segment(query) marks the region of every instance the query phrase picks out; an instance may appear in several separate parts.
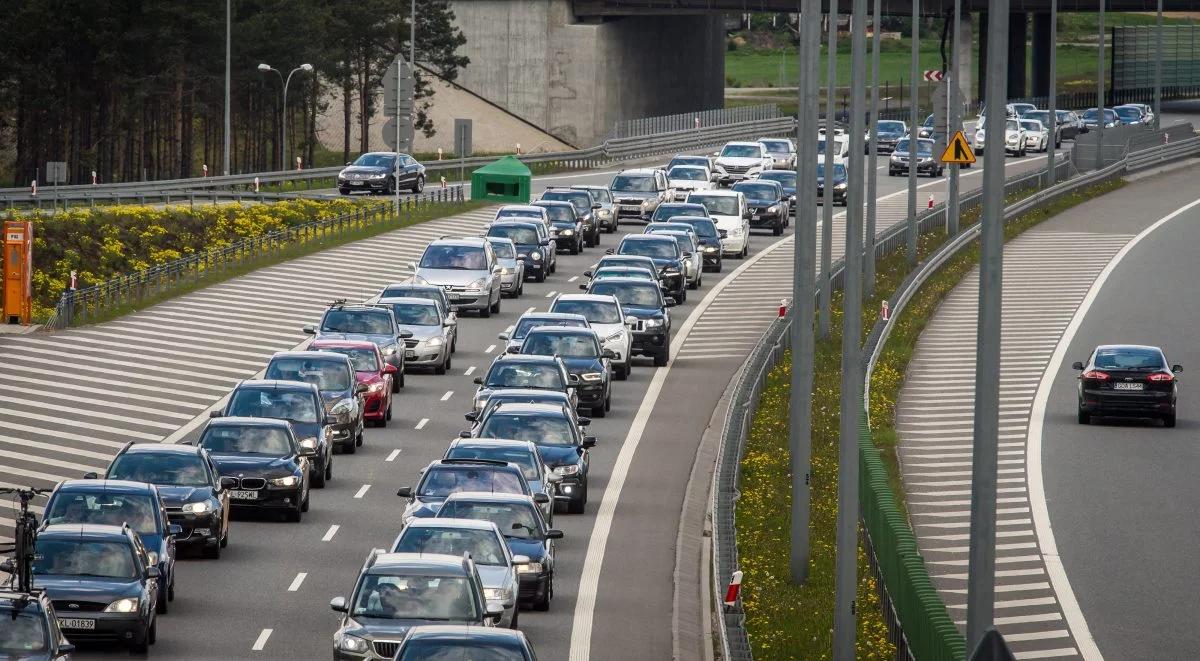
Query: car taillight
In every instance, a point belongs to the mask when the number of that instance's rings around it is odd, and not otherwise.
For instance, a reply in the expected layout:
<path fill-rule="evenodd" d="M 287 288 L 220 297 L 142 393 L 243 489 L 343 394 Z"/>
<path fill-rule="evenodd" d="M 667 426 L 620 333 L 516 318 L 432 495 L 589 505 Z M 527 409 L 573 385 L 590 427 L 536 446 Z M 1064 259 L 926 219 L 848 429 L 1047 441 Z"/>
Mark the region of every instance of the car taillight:
<path fill-rule="evenodd" d="M 1153 382 L 1169 382 L 1174 380 L 1174 375 L 1170 373 L 1160 372 L 1158 373 L 1154 373 L 1147 376 L 1147 380 Z"/>
<path fill-rule="evenodd" d="M 1110 375 L 1105 372 L 1097 370 L 1091 370 L 1082 374 L 1082 378 L 1102 381 L 1110 379 Z"/>

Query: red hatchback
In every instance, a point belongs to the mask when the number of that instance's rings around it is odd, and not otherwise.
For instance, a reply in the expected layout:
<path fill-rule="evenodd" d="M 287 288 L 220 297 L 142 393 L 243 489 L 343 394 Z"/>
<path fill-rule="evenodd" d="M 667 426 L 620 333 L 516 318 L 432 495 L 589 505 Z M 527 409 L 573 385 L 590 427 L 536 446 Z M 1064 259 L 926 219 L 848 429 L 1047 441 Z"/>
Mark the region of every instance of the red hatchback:
<path fill-rule="evenodd" d="M 329 351 L 344 354 L 350 358 L 355 370 L 357 381 L 368 385 L 368 390 L 365 396 L 365 410 L 364 419 L 382 427 L 392 418 L 392 384 L 397 368 L 385 361 L 376 344 L 369 341 L 325 340 L 318 339 L 310 343 L 309 350 Z"/>

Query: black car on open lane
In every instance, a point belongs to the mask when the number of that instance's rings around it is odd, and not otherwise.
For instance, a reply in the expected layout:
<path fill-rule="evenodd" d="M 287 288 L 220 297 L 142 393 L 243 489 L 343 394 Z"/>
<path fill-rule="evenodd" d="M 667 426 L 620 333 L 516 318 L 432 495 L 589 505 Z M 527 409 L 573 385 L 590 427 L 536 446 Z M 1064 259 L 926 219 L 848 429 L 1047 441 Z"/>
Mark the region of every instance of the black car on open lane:
<path fill-rule="evenodd" d="M 1125 417 L 1161 419 L 1166 427 L 1174 427 L 1176 423 L 1176 405 L 1178 393 L 1178 373 L 1182 371 L 1181 365 L 1170 365 L 1160 347 L 1137 345 L 1100 345 L 1093 351 L 1087 362 L 1075 362 L 1072 367 L 1081 372 L 1078 378 L 1078 423 L 1087 424 L 1095 417 Z"/>
<path fill-rule="evenodd" d="M 623 239 L 613 254 L 620 255 L 631 255 L 651 258 L 659 274 L 664 291 L 680 303 L 686 302 L 687 286 L 683 252 L 674 238 L 661 235 L 631 234 Z"/>

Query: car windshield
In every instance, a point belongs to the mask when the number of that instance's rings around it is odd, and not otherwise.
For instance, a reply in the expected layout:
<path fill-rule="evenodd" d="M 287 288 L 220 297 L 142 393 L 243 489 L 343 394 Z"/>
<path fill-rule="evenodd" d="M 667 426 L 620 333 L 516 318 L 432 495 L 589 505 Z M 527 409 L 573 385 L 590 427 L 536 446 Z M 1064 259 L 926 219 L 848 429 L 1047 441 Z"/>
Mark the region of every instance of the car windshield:
<path fill-rule="evenodd" d="M 398 553 L 426 553 L 450 555 L 459 557 L 468 552 L 475 564 L 500 566 L 508 565 L 503 546 L 504 541 L 492 531 L 484 529 L 414 527 L 410 526 L 403 530 L 392 551 Z"/>
<path fill-rule="evenodd" d="M 566 388 L 562 375 L 557 365 L 547 364 L 512 363 L 495 363 L 491 369 L 485 382 L 488 387 L 531 388 L 562 390 Z"/>
<path fill-rule="evenodd" d="M 612 197 L 610 192 L 608 189 L 600 188 L 588 188 L 586 189 L 598 203 L 607 204 L 612 202 Z"/>
<path fill-rule="evenodd" d="M 353 162 L 353 166 L 384 168 L 395 168 L 395 156 L 388 154 L 364 154 Z"/>
<path fill-rule="evenodd" d="M 496 241 L 491 242 L 493 250 L 498 259 L 515 259 L 516 255 L 513 244 L 508 242 Z"/>
<path fill-rule="evenodd" d="M 436 305 L 432 305 L 412 303 L 396 303 L 391 305 L 397 324 L 408 325 L 437 326 L 441 324 L 440 316 Z"/>
<path fill-rule="evenodd" d="M 379 372 L 379 366 L 378 358 L 374 349 L 364 348 L 337 347 L 323 347 L 319 350 L 344 355 L 349 357 L 355 371 L 362 372 Z"/>
<path fill-rule="evenodd" d="M 359 617 L 394 619 L 411 619 L 461 621 L 473 622 L 481 618 L 470 578 L 457 576 L 396 575 L 371 573 L 363 577 L 354 600 L 352 615 Z"/>
<path fill-rule="evenodd" d="M 654 192 L 656 189 L 655 177 L 648 175 L 617 175 L 613 180 L 610 189 L 614 191 L 627 192 Z"/>
<path fill-rule="evenodd" d="M 480 459 L 504 461 L 518 465 L 527 481 L 542 480 L 540 469 L 532 453 L 520 448 L 459 446 L 450 449 L 446 458 L 457 459 Z M 524 439 L 510 439 L 514 440 L 526 440 Z"/>
<path fill-rule="evenodd" d="M 531 505 L 526 504 L 510 503 L 495 503 L 460 501 L 453 501 L 447 503 L 439 512 L 439 517 L 484 520 L 495 523 L 503 536 L 520 539 L 532 539 L 541 537 L 541 528 Z"/>
<path fill-rule="evenodd" d="M 757 158 L 761 157 L 761 148 L 757 145 L 740 145 L 728 144 L 722 149 L 720 157 L 745 158 Z"/>
<path fill-rule="evenodd" d="M 544 326 L 558 326 L 587 328 L 587 321 L 572 319 L 538 318 L 534 318 L 524 318 L 519 320 L 515 328 L 511 339 L 524 339 L 532 329 Z M 557 304 L 553 312 L 574 313 L 579 313 L 573 310 L 559 309 Z"/>
<path fill-rule="evenodd" d="M 547 191 L 542 194 L 541 199 L 549 201 L 564 201 L 572 203 L 576 208 L 582 212 L 589 210 L 591 207 L 591 198 L 586 192 L 572 191 Z"/>
<path fill-rule="evenodd" d="M 774 186 L 768 184 L 748 183 L 743 183 L 734 184 L 733 190 L 741 192 L 749 199 L 756 200 L 773 200 L 778 199 L 778 189 Z"/>
<path fill-rule="evenodd" d="M 1115 109 L 1116 114 L 1123 119 L 1141 119 L 1141 111 L 1136 108 L 1130 107 L 1119 107 Z"/>
<path fill-rule="evenodd" d="M 521 209 L 503 208 L 497 213 L 496 218 L 527 218 L 541 220 L 542 216 L 540 211 L 533 209 Z"/>
<path fill-rule="evenodd" d="M 418 491 L 418 496 L 441 498 L 457 492 L 468 491 L 519 494 L 525 494 L 519 476 L 507 470 L 498 470 L 488 466 L 467 466 L 437 466 L 427 471 Z"/>
<path fill-rule="evenodd" d="M 692 239 L 689 235 L 676 233 L 668 234 L 676 240 L 681 252 L 694 252 L 696 247 Z"/>
<path fill-rule="evenodd" d="M 704 170 L 700 168 L 689 166 L 678 166 L 669 170 L 668 178 L 674 180 L 681 180 L 704 181 L 708 181 L 708 176 Z"/>
<path fill-rule="evenodd" d="M 1152 349 L 1132 348 L 1112 348 L 1097 350 L 1093 366 L 1099 369 L 1153 371 L 1165 369 L 1166 365 L 1160 352 Z"/>
<path fill-rule="evenodd" d="M 322 391 L 343 391 L 350 388 L 353 378 L 343 364 L 329 360 L 313 360 L 302 358 L 276 358 L 271 360 L 264 375 L 266 379 L 312 383 Z"/>
<path fill-rule="evenodd" d="M 701 204 L 707 209 L 710 214 L 717 215 L 739 215 L 739 205 L 736 197 L 732 196 L 705 196 L 691 195 L 687 198 L 689 202 Z"/>
<path fill-rule="evenodd" d="M 387 335 L 392 334 L 391 321 L 386 313 L 380 311 L 335 309 L 327 312 L 322 322 L 321 332 L 330 333 L 341 333 Z"/>
<path fill-rule="evenodd" d="M 928 142 L 918 141 L 918 154 L 923 156 L 932 154 L 932 142 Z M 905 139 L 898 142 L 896 148 L 897 152 L 909 152 L 909 140 Z"/>
<path fill-rule="evenodd" d="M 277 457 L 289 456 L 292 452 L 292 447 L 287 433 L 282 429 L 275 427 L 249 426 L 221 426 L 208 428 L 204 433 L 198 445 L 215 454 L 252 454 Z"/>
<path fill-rule="evenodd" d="M 4 626 L 0 628 L 0 658 L 21 658 L 46 651 L 49 645 L 48 630 L 45 617 L 38 612 L 15 612 L 10 608 L 0 609 L 0 621 Z M 502 656 L 490 656 L 487 658 L 507 658 Z"/>
<path fill-rule="evenodd" d="M 880 121 L 877 125 L 877 132 L 880 133 L 892 134 L 905 132 L 906 128 L 904 123 L 899 121 Z"/>
<path fill-rule="evenodd" d="M 486 256 L 483 247 L 442 244 L 435 244 L 427 247 L 419 265 L 421 269 L 486 270 Z"/>
<path fill-rule="evenodd" d="M 551 222 L 560 223 L 574 223 L 576 219 L 574 214 L 573 207 L 565 205 L 549 205 L 545 207 Z"/>
<path fill-rule="evenodd" d="M 645 240 L 631 241 L 622 241 L 616 254 L 643 256 L 662 259 L 672 259 L 678 256 L 678 251 L 674 244 L 666 241 L 649 241 Z"/>
<path fill-rule="evenodd" d="M 450 640 L 438 639 L 413 638 L 406 642 L 398 661 L 472 661 L 485 659 L 489 661 L 525 661 L 526 657 L 521 647 L 513 643 L 492 642 L 487 640 L 459 639 Z"/>
<path fill-rule="evenodd" d="M 769 153 L 789 154 L 791 151 L 790 145 L 787 141 L 779 140 L 763 140 L 762 143 L 766 148 Z"/>
<path fill-rule="evenodd" d="M 609 281 L 600 281 L 593 284 L 589 292 L 594 294 L 615 296 L 620 304 L 625 306 L 646 307 L 658 308 L 663 304 L 658 287 L 652 284 L 616 283 Z"/>
<path fill-rule="evenodd" d="M 554 305 L 552 311 L 571 314 L 578 314 L 584 316 L 589 323 L 608 324 L 621 323 L 620 314 L 618 305 L 614 302 L 589 300 L 559 300 Z"/>
<path fill-rule="evenodd" d="M 1017 131 L 1021 129 L 1020 122 L 1016 120 L 1007 120 L 1006 123 L 1006 131 Z"/>
<path fill-rule="evenodd" d="M 536 355 L 558 355 L 564 357 L 579 357 L 594 358 L 599 356 L 599 350 L 594 339 L 591 335 L 550 333 L 531 333 L 526 339 L 522 346 L 522 353 Z"/>
<path fill-rule="evenodd" d="M 530 441 L 539 445 L 562 446 L 571 446 L 577 444 L 573 429 L 573 424 L 569 418 L 561 416 L 502 413 L 491 414 L 484 422 L 479 431 L 481 437 L 499 438 Z"/>
<path fill-rule="evenodd" d="M 432 287 L 417 287 L 410 285 L 403 285 L 385 289 L 380 295 L 380 299 L 408 297 L 415 298 L 422 298 L 436 301 L 440 300 L 441 294 L 439 289 Z"/>
<path fill-rule="evenodd" d="M 50 524 L 94 524 L 120 526 L 126 523 L 138 533 L 153 534 L 158 532 L 156 504 L 148 494 L 105 493 L 99 489 L 95 492 L 83 493 L 61 492 L 54 497 L 51 509 L 45 515 L 44 522 Z"/>
<path fill-rule="evenodd" d="M 106 475 L 107 479 L 127 480 L 162 485 L 190 487 L 201 487 L 209 485 L 209 475 L 205 468 L 203 458 L 193 454 L 181 454 L 173 452 L 161 454 L 136 452 L 120 454 L 110 466 Z"/>
<path fill-rule="evenodd" d="M 505 238 L 510 239 L 513 243 L 521 245 L 534 245 L 539 243 L 539 238 L 536 229 L 529 227 L 500 226 L 491 228 L 487 231 L 489 236 Z"/>
<path fill-rule="evenodd" d="M 1041 131 L 1042 128 L 1039 122 L 1033 121 L 1021 121 L 1020 123 L 1023 128 L 1028 131 Z"/>
<path fill-rule="evenodd" d="M 138 578 L 138 569 L 132 545 L 125 542 L 110 542 L 75 539 L 37 539 L 32 573 L 36 575 L 59 575 L 127 579 Z"/>
<path fill-rule="evenodd" d="M 231 416 L 246 417 L 261 417 L 283 419 L 305 423 L 318 423 L 316 403 L 312 395 L 304 392 L 251 389 L 237 389 L 234 395 L 227 414 Z"/>
<path fill-rule="evenodd" d="M 676 222 L 686 223 L 692 227 L 694 232 L 700 237 L 711 238 L 717 238 L 719 235 L 714 223 L 710 220 L 694 219 L 676 219 Z"/>
<path fill-rule="evenodd" d="M 1027 113 L 1022 117 L 1025 119 L 1038 121 L 1046 125 L 1049 121 L 1049 111 L 1032 111 Z"/>
<path fill-rule="evenodd" d="M 847 175 L 845 166 L 842 164 L 834 164 L 834 175 L 835 179 L 844 179 Z M 820 162 L 817 166 L 817 176 L 823 178 L 825 175 L 825 164 Z"/>
<path fill-rule="evenodd" d="M 760 175 L 759 179 L 765 181 L 775 181 L 780 183 L 783 188 L 795 188 L 796 182 L 796 172 L 787 170 L 771 170 Z"/>

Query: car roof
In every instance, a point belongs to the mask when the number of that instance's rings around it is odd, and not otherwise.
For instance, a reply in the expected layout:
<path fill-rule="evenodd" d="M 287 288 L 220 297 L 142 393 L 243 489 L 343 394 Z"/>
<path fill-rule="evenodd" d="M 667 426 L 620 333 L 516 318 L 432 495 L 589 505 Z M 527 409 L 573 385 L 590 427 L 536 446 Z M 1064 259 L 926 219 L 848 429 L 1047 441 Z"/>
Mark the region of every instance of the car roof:
<path fill-rule="evenodd" d="M 1139 350 L 1149 350 L 1161 352 L 1163 351 L 1160 347 L 1149 345 L 1127 344 L 1110 344 L 1106 345 L 1099 345 L 1096 347 L 1096 351 L 1107 350 L 1132 349 Z"/>
<path fill-rule="evenodd" d="M 554 399 L 564 402 L 569 401 L 569 395 L 562 391 L 538 389 L 533 389 L 507 388 L 489 394 L 489 400 L 515 399 L 525 397 L 530 397 Z M 508 402 L 512 405 L 520 402 Z"/>
<path fill-rule="evenodd" d="M 286 420 L 277 418 L 254 417 L 238 416 L 229 416 L 210 419 L 207 424 L 211 427 L 252 427 L 275 428 L 286 428 L 290 426 L 290 422 Z"/>
<path fill-rule="evenodd" d="M 464 529 L 495 530 L 496 524 L 490 520 L 477 519 L 434 518 L 414 518 L 405 524 L 401 534 L 406 530 L 410 528 L 449 528 Z"/>
<path fill-rule="evenodd" d="M 683 169 L 689 169 L 704 170 L 708 168 L 704 165 L 696 164 L 685 163 L 676 165 L 671 168 L 673 170 L 678 168 Z"/>
<path fill-rule="evenodd" d="M 565 205 L 575 208 L 573 203 L 563 200 L 551 200 L 539 199 L 532 204 L 541 207 L 557 207 Z"/>
<path fill-rule="evenodd" d="M 612 278 L 607 278 L 602 281 L 605 284 L 626 284 L 642 286 L 653 285 L 657 288 L 657 286 L 653 282 L 638 278 L 633 278 L 616 277 Z M 669 239 L 674 243 L 676 242 L 672 239 Z M 668 239 L 667 237 L 663 237 L 664 239 Z"/>
<path fill-rule="evenodd" d="M 483 458 L 454 458 L 448 459 L 442 458 L 430 462 L 426 467 L 426 471 L 437 468 L 442 469 L 489 470 L 523 474 L 520 467 L 510 462 Z"/>
<path fill-rule="evenodd" d="M 340 354 L 315 352 L 311 351 L 280 351 L 272 355 L 271 360 L 278 358 L 292 358 L 330 362 L 343 363 L 350 359 L 345 356 Z"/>
<path fill-rule="evenodd" d="M 526 637 L 521 630 L 496 627 L 485 627 L 465 625 L 443 625 L 439 624 L 414 627 L 409 630 L 406 640 L 462 641 L 497 643 L 511 642 L 514 647 L 523 647 Z"/>
<path fill-rule="evenodd" d="M 451 441 L 450 448 L 518 448 L 526 450 L 530 452 L 537 452 L 537 446 L 531 441 L 495 438 L 484 438 L 473 437 L 469 438 L 456 438 Z M 557 407 L 548 404 L 541 406 Z M 507 410 L 507 404 L 503 407 Z"/>
<path fill-rule="evenodd" d="M 246 379 L 235 386 L 235 390 L 240 389 L 276 390 L 285 391 L 317 391 L 316 385 L 305 382 L 267 379 Z"/>
<path fill-rule="evenodd" d="M 103 479 L 72 479 L 61 482 L 55 491 L 69 491 L 73 492 L 94 491 L 101 491 L 115 493 L 138 494 L 148 494 L 155 493 L 155 487 L 147 483 L 127 480 Z"/>
<path fill-rule="evenodd" d="M 503 219 L 494 221 L 489 224 L 489 228 L 494 227 L 503 227 L 510 226 L 530 228 L 537 230 L 538 222 L 530 220 L 521 220 L 514 218 L 511 219 Z"/>
<path fill-rule="evenodd" d="M 517 319 L 518 324 L 522 320 L 528 319 L 537 320 L 558 320 L 587 321 L 583 315 L 575 313 L 547 312 L 532 312 L 523 314 Z"/>
<path fill-rule="evenodd" d="M 463 565 L 463 557 L 444 554 L 401 552 L 403 553 L 380 553 L 375 557 L 373 565 L 367 569 L 368 573 L 382 573 L 375 570 L 402 570 L 414 573 L 467 575 Z"/>
<path fill-rule="evenodd" d="M 619 172 L 618 175 L 650 176 L 656 173 L 660 169 L 656 168 L 631 168 Z"/>
<path fill-rule="evenodd" d="M 727 142 L 725 146 L 731 146 L 729 145 L 738 146 L 757 146 L 761 144 L 757 141 L 731 141 Z"/>
<path fill-rule="evenodd" d="M 122 450 L 121 454 L 162 454 L 185 455 L 196 455 L 200 453 L 200 449 L 195 446 L 186 444 L 164 443 L 132 443 Z"/>
<path fill-rule="evenodd" d="M 545 403 L 510 402 L 506 403 L 501 403 L 498 408 L 493 410 L 493 412 L 534 414 L 545 415 L 551 415 L 563 417 L 569 417 L 560 405 Z"/>
<path fill-rule="evenodd" d="M 422 297 L 414 297 L 396 296 L 394 297 L 381 297 L 377 303 L 384 304 L 405 304 L 412 305 L 433 306 L 437 305 L 436 301 Z"/>
<path fill-rule="evenodd" d="M 486 243 L 486 239 L 482 237 L 444 237 L 430 242 L 428 246 L 439 245 L 448 245 L 468 247 L 481 247 Z"/>
<path fill-rule="evenodd" d="M 123 540 L 127 539 L 123 526 L 95 524 L 60 523 L 46 525 L 38 531 L 38 537 L 44 539 L 81 538 L 85 537 L 95 539 L 114 539 L 119 538 Z"/>
<path fill-rule="evenodd" d="M 508 204 L 500 207 L 496 212 L 507 210 L 538 211 L 540 207 L 529 204 Z"/>
<path fill-rule="evenodd" d="M 608 190 L 607 186 L 600 185 L 582 184 L 574 184 L 569 187 L 573 189 L 586 190 Z"/>
<path fill-rule="evenodd" d="M 377 346 L 372 342 L 365 340 L 316 339 L 308 345 L 309 349 L 334 348 L 359 349 L 371 349 Z M 429 299 L 415 299 L 418 300 L 428 302 Z"/>
<path fill-rule="evenodd" d="M 493 363 L 493 365 L 504 363 L 538 363 L 536 364 L 549 363 L 558 366 L 559 362 L 557 358 L 553 356 L 549 356 L 528 354 L 501 354 Z"/>
<path fill-rule="evenodd" d="M 673 223 L 688 224 L 690 227 L 692 222 L 698 222 L 703 221 L 711 223 L 715 226 L 715 221 L 713 221 L 711 217 L 703 216 L 682 215 L 680 216 L 673 216 L 670 222 Z M 680 219 L 687 219 L 683 220 Z"/>
<path fill-rule="evenodd" d="M 651 234 L 629 234 L 622 238 L 622 243 L 629 241 L 637 242 L 658 241 L 662 241 L 663 237 L 658 236 Z"/>
<path fill-rule="evenodd" d="M 449 494 L 446 499 L 447 504 L 450 500 L 461 500 L 487 502 L 518 504 L 527 505 L 536 508 L 536 504 L 531 497 L 523 494 L 519 494 L 492 492 L 480 492 L 462 491 Z"/>
<path fill-rule="evenodd" d="M 693 196 L 733 197 L 737 197 L 740 193 L 731 189 L 710 189 L 706 190 L 689 192 L 689 198 Z"/>
<path fill-rule="evenodd" d="M 408 288 L 412 288 L 416 290 L 431 291 L 435 291 L 442 292 L 442 288 L 435 285 L 417 283 L 411 280 L 407 281 L 390 284 L 383 288 L 383 292 L 389 289 Z"/>
<path fill-rule="evenodd" d="M 503 237 L 485 236 L 486 240 L 490 242 L 495 243 L 511 245 L 515 245 L 513 241 L 507 237 Z"/>
<path fill-rule="evenodd" d="M 615 303 L 616 301 L 614 297 L 610 295 L 604 295 L 583 293 L 581 294 L 562 294 L 557 297 L 555 301 L 576 301 L 599 302 Z M 620 278 L 613 278 L 615 280 Z"/>

